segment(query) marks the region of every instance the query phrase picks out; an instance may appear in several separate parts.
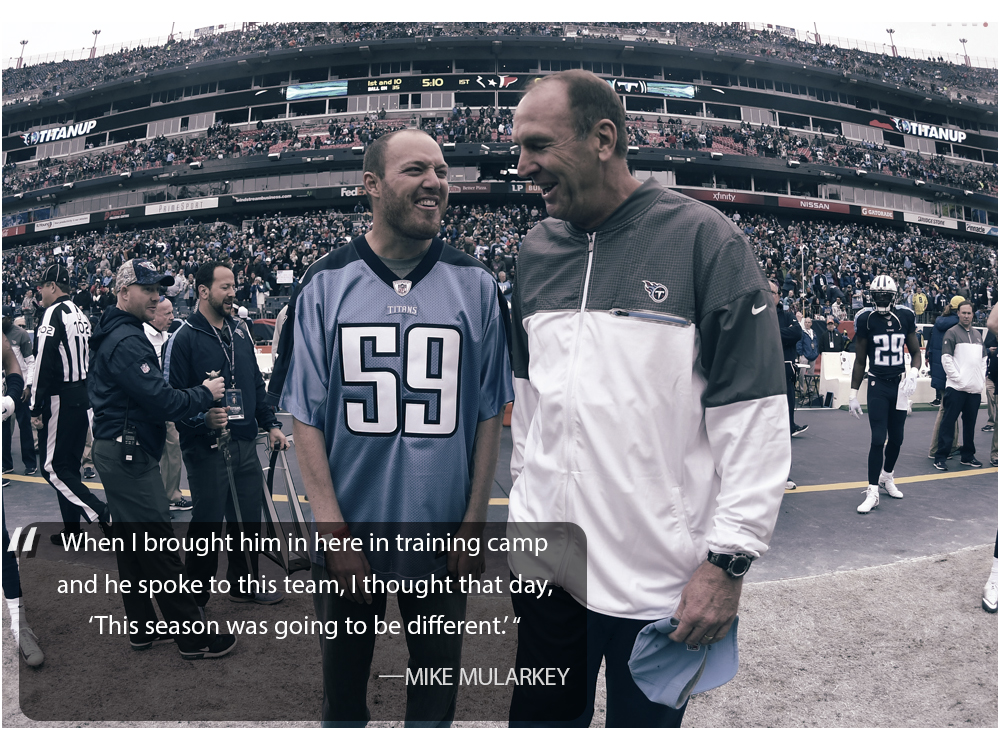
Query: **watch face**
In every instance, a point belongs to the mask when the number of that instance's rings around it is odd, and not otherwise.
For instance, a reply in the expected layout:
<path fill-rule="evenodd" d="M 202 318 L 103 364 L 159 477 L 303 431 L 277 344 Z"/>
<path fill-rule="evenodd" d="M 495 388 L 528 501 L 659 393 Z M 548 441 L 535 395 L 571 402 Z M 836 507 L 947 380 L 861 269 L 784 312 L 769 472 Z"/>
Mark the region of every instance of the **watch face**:
<path fill-rule="evenodd" d="M 746 557 L 735 555 L 729 566 L 729 573 L 734 577 L 740 577 L 746 574 L 750 567 L 751 560 Z"/>

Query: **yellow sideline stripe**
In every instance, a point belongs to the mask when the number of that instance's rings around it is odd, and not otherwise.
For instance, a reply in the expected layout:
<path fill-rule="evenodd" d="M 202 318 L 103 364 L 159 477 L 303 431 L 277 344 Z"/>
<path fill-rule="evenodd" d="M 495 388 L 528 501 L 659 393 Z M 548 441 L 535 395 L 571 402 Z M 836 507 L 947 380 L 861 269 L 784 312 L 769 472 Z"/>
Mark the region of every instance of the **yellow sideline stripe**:
<path fill-rule="evenodd" d="M 895 484 L 903 484 L 972 476 L 995 473 L 999 470 L 995 467 L 974 469 L 952 472 L 953 471 L 907 477 L 894 477 Z M 852 489 L 865 489 L 868 485 L 867 481 L 806 486 L 801 486 L 794 490 L 786 490 L 785 494 L 794 494 Z"/>
<path fill-rule="evenodd" d="M 994 467 L 984 467 L 984 468 L 920 475 L 908 477 L 895 477 L 895 484 L 904 484 L 997 473 L 998 469 Z M 866 481 L 848 482 L 819 485 L 801 486 L 794 490 L 786 490 L 784 494 L 796 494 L 842 490 L 863 489 L 868 486 Z M 45 480 L 36 476 L 25 476 L 5 473 L 4 477 L 13 481 L 28 483 L 45 484 Z M 495 497 L 490 499 L 490 506 L 508 506 L 509 500 L 505 497 Z M 83 482 L 88 488 L 103 491 L 103 484 L 96 482 Z M 271 499 L 275 502 L 288 502 L 288 497 L 284 494 L 274 494 Z M 189 489 L 181 489 L 182 495 L 188 497 L 192 496 Z M 305 503 L 309 502 L 304 495 L 299 495 L 299 501 Z"/>
<path fill-rule="evenodd" d="M 45 480 L 38 476 L 26 476 L 14 474 L 3 474 L 4 478 L 18 482 L 40 484 L 46 484 Z M 508 498 L 504 497 L 490 498 L 490 505 L 504 506 L 508 505 Z M 84 482 L 84 485 L 93 490 L 104 490 L 103 484 L 96 482 Z M 271 499 L 275 502 L 288 502 L 288 496 L 285 494 L 274 494 Z M 182 496 L 190 497 L 191 493 L 189 489 L 181 489 Z M 299 498 L 300 502 L 309 503 L 305 496 L 300 494 Z"/>

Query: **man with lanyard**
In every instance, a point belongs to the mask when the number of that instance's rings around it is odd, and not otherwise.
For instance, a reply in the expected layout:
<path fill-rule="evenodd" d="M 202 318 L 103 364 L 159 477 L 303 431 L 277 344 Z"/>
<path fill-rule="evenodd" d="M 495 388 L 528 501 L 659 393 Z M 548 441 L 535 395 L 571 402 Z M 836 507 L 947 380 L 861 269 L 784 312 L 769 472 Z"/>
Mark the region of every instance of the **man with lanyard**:
<path fill-rule="evenodd" d="M 230 268 L 218 262 L 203 262 L 195 276 L 199 307 L 169 340 L 164 359 L 164 376 L 174 388 L 189 388 L 212 374 L 221 374 L 226 384 L 225 396 L 204 413 L 176 423 L 194 505 L 188 533 L 189 539 L 221 535 L 224 518 L 228 523 L 228 534 L 233 537 L 232 551 L 228 553 L 227 579 L 231 585 L 230 600 L 240 603 L 277 604 L 284 594 L 246 585 L 248 575 L 259 584 L 256 552 L 245 553 L 240 546 L 240 520 L 246 536 L 258 537 L 263 503 L 263 477 L 256 447 L 258 426 L 268 431 L 272 450 L 285 450 L 289 445 L 271 408 L 266 403 L 264 386 L 251 338 L 232 316 L 235 297 L 235 278 Z M 199 606 L 205 607 L 209 598 L 209 580 L 218 570 L 218 552 L 214 549 L 205 555 L 188 555 L 185 562 L 188 577 L 205 582 L 204 592 L 195 596 Z M 234 498 L 230 478 L 236 489 Z"/>
<path fill-rule="evenodd" d="M 70 280 L 66 266 L 54 264 L 47 268 L 41 280 L 40 297 L 45 310 L 36 332 L 35 357 L 31 403 L 32 426 L 38 430 L 41 474 L 56 491 L 64 524 L 64 530 L 49 537 L 53 544 L 65 544 L 70 535 L 79 534 L 81 515 L 90 523 L 97 521 L 106 526 L 112 522 L 107 504 L 91 492 L 81 479 L 80 468 L 90 421 L 87 382 L 91 323 L 69 298 Z"/>
<path fill-rule="evenodd" d="M 850 412 L 860 419 L 863 412 L 856 396 L 868 367 L 868 385 L 867 396 L 871 438 L 868 460 L 868 485 L 864 501 L 857 508 L 857 513 L 866 514 L 878 506 L 880 488 L 893 498 L 903 498 L 903 493 L 894 485 L 893 471 L 903 440 L 904 426 L 908 408 L 907 400 L 914 394 L 921 359 L 913 312 L 907 308 L 895 305 L 897 290 L 894 280 L 886 275 L 879 275 L 871 282 L 870 289 L 874 309 L 864 309 L 855 320 L 855 361 L 852 375 L 849 406 Z M 906 366 L 904 343 L 911 356 L 910 367 Z"/>

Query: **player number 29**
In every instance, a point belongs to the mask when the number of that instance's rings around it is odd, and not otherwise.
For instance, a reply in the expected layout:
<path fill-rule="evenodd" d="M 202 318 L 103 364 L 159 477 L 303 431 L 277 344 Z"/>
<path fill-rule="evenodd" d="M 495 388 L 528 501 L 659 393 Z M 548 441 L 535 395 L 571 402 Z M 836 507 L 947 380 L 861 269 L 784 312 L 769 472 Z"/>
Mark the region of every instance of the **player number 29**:
<path fill-rule="evenodd" d="M 460 331 L 454 328 L 423 326 L 414 326 L 407 330 L 402 355 L 405 383 L 408 391 L 429 396 L 429 400 L 401 400 L 398 369 L 389 367 L 364 367 L 363 362 L 366 341 L 371 341 L 371 355 L 376 358 L 397 356 L 397 329 L 393 326 L 343 326 L 339 329 L 343 385 L 374 385 L 374 404 L 368 409 L 366 400 L 345 398 L 347 429 L 358 434 L 389 435 L 399 431 L 401 404 L 403 434 L 417 436 L 449 436 L 456 430 L 459 398 L 459 371 L 462 343 Z M 432 414 L 431 403 L 437 400 L 436 414 Z"/>
<path fill-rule="evenodd" d="M 904 364 L 904 350 L 905 334 L 881 334 L 873 336 L 873 341 L 876 345 L 874 361 L 876 365 L 885 366 L 899 366 Z"/>

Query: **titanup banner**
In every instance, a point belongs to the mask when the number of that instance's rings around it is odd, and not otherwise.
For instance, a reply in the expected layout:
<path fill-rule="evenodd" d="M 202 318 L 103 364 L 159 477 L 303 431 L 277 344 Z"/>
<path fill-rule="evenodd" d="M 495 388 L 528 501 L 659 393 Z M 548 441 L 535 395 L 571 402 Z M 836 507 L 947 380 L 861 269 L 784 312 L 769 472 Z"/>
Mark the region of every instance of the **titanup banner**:
<path fill-rule="evenodd" d="M 902 133 L 918 137 L 942 140 L 958 143 L 964 142 L 967 136 L 965 132 L 955 129 L 913 122 L 895 117 L 891 117 L 895 129 Z"/>
<path fill-rule="evenodd" d="M 31 146 L 55 141 L 71 139 L 87 135 L 97 127 L 97 120 L 90 120 L 68 126 L 61 126 L 25 133 L 21 136 L 26 146 Z"/>

